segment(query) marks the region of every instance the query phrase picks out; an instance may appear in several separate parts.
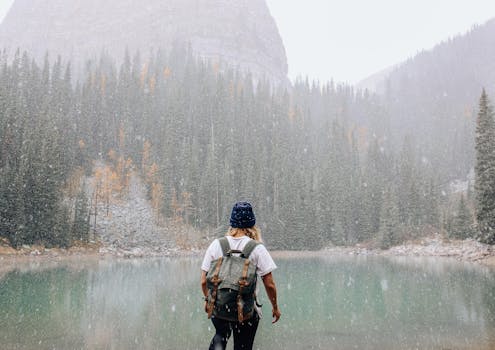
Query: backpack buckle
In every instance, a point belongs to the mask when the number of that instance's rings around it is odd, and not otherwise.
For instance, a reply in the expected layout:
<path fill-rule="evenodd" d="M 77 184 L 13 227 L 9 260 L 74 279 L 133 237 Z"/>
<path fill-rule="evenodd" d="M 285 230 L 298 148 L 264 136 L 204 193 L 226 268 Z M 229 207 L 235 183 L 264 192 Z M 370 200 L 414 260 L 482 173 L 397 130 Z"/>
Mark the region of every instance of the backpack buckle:
<path fill-rule="evenodd" d="M 241 254 L 242 256 L 242 251 L 238 250 L 230 250 L 227 252 L 227 256 L 232 256 L 232 254 Z"/>
<path fill-rule="evenodd" d="M 249 282 L 247 282 L 247 278 L 244 277 L 240 279 L 238 283 L 239 283 L 239 285 L 243 287 L 247 287 L 249 284 Z"/>
<path fill-rule="evenodd" d="M 214 275 L 210 280 L 213 284 L 220 284 L 221 280 L 222 281 L 219 277 L 218 275 Z"/>

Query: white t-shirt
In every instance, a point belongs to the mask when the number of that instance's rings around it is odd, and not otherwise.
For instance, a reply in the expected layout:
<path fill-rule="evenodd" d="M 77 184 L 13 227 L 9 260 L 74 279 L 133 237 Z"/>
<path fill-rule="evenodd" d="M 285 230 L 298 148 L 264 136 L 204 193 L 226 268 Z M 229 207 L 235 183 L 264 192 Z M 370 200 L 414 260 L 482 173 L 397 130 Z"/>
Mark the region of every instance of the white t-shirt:
<path fill-rule="evenodd" d="M 265 246 L 260 243 L 252 252 L 249 257 L 249 260 L 253 262 L 257 267 L 257 274 L 261 277 L 266 275 L 276 269 L 277 267 Z M 209 269 L 212 261 L 217 259 L 223 255 L 222 249 L 219 240 L 215 239 L 208 248 L 205 254 L 201 267 L 202 270 L 207 272 Z M 252 239 L 246 236 L 237 237 L 226 236 L 232 250 L 240 250 L 242 251 L 245 245 Z"/>

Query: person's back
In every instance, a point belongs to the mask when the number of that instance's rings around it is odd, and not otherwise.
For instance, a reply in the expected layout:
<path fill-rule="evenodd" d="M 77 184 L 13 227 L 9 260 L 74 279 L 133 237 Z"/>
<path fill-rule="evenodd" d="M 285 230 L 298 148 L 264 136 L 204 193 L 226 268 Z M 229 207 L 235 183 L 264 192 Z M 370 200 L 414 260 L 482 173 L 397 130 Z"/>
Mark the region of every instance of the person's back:
<path fill-rule="evenodd" d="M 247 310 L 254 308 L 255 312 L 247 314 L 248 318 L 244 318 L 243 310 L 232 310 L 234 314 L 238 314 L 242 318 L 234 321 L 229 313 L 214 311 L 216 299 L 220 282 L 219 272 L 223 257 L 230 251 L 241 253 L 248 247 L 250 251 L 245 257 L 247 267 L 251 264 L 256 267 L 256 274 L 261 277 L 270 301 L 272 305 L 273 323 L 277 322 L 281 315 L 277 303 L 277 293 L 272 271 L 276 269 L 276 265 L 265 247 L 261 242 L 260 232 L 255 226 L 255 218 L 250 203 L 239 202 L 233 208 L 230 222 L 232 226 L 223 242 L 219 239 L 215 239 L 208 248 L 205 254 L 201 268 L 202 272 L 201 279 L 202 290 L 205 297 L 205 310 L 211 318 L 217 332 L 210 343 L 210 350 L 224 349 L 231 334 L 234 330 L 234 349 L 252 349 L 253 344 L 261 313 L 260 308 L 256 306 L 255 298 L 245 297 L 241 285 L 238 299 L 244 299 L 237 303 Z M 210 277 L 209 289 L 207 285 L 207 273 Z M 211 278 L 216 278 L 217 283 L 211 282 Z M 253 303 L 253 305 L 243 305 L 244 302 Z M 213 266 L 219 271 L 210 271 Z M 248 244 L 253 240 L 259 244 Z M 238 290 L 239 288 L 232 288 Z"/>

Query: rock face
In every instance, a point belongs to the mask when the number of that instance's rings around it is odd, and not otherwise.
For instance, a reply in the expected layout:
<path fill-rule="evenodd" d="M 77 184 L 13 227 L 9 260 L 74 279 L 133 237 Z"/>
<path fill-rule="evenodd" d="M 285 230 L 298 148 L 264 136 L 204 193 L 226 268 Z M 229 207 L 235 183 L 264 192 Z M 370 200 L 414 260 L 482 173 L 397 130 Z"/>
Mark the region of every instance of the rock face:
<path fill-rule="evenodd" d="M 266 77 L 275 82 L 287 82 L 287 61 L 284 47 L 275 23 L 264 0 L 64 0 L 16 0 L 0 27 L 0 46 L 7 48 L 9 52 L 19 48 L 27 51 L 37 59 L 42 58 L 48 49 L 52 57 L 59 54 L 65 59 L 80 63 L 89 58 L 97 57 L 104 50 L 114 57 L 122 58 L 127 47 L 131 53 L 139 49 L 144 54 L 153 50 L 161 49 L 168 50 L 176 40 L 190 44 L 194 53 L 215 62 L 219 62 L 251 72 L 255 77 Z"/>

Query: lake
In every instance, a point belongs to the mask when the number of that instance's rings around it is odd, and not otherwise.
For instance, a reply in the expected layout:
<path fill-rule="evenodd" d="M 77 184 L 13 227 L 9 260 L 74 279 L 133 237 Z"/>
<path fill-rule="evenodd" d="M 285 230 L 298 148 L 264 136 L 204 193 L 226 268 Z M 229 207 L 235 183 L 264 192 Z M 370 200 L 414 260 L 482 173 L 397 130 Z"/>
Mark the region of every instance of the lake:
<path fill-rule="evenodd" d="M 260 325 L 255 343 L 257 349 L 495 349 L 495 270 L 473 264 L 437 258 L 390 258 L 380 257 L 320 256 L 316 257 L 275 259 L 279 268 L 274 274 L 278 288 L 282 317 L 278 324 L 271 325 L 271 308 L 263 290 L 261 298 L 265 315 Z M 44 268 L 43 264 L 6 271 L 0 277 L 0 349 L 206 349 L 213 334 L 213 327 L 204 312 L 199 282 L 199 258 L 178 258 L 174 259 L 102 260 L 56 263 Z"/>

